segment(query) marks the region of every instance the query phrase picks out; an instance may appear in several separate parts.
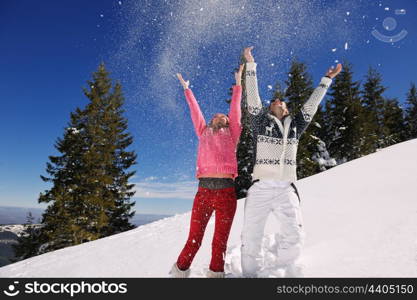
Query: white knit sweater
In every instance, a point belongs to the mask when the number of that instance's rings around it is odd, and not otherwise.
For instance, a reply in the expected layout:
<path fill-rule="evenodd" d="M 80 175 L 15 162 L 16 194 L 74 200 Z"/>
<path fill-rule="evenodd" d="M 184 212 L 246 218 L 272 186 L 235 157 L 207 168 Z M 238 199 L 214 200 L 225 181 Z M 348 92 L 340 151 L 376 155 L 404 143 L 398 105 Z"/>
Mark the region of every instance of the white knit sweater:
<path fill-rule="evenodd" d="M 254 168 L 252 176 L 252 180 L 261 179 L 274 179 L 280 181 L 294 182 L 297 180 L 296 169 L 296 158 L 299 139 L 301 135 L 308 126 L 317 110 L 319 104 L 324 97 L 332 81 L 329 77 L 323 77 L 320 83 L 298 113 L 293 117 L 287 115 L 282 122 L 270 113 L 268 108 L 263 108 L 261 100 L 259 96 L 256 72 L 256 63 L 249 61 L 246 65 L 246 91 L 247 107 L 251 117 L 251 127 L 254 139 L 255 159 Z"/>

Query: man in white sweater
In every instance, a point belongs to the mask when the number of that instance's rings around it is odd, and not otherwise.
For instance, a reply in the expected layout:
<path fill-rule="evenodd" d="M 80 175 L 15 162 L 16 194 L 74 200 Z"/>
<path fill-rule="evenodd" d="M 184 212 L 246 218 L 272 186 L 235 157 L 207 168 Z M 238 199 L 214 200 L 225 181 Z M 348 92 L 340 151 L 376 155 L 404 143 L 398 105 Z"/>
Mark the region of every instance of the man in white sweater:
<path fill-rule="evenodd" d="M 283 268 L 287 277 L 293 277 L 302 276 L 302 270 L 296 265 L 296 261 L 300 256 L 304 235 L 298 194 L 294 184 L 297 179 L 296 174 L 296 157 L 299 139 L 301 135 L 308 126 L 317 110 L 319 104 L 324 97 L 334 77 L 341 72 L 342 67 L 339 63 L 336 68 L 329 69 L 317 87 L 298 113 L 294 117 L 290 116 L 285 102 L 275 98 L 268 107 L 263 107 L 259 96 L 256 73 L 256 65 L 251 51 L 254 47 L 249 47 L 244 50 L 246 61 L 246 74 L 245 78 L 247 106 L 250 116 L 254 154 L 253 184 L 248 191 L 245 206 L 241 254 L 243 277 L 257 277 L 262 265 L 260 252 L 264 228 L 268 215 L 272 212 L 280 224 L 280 230 L 277 236 L 277 253 L 278 267 Z"/>

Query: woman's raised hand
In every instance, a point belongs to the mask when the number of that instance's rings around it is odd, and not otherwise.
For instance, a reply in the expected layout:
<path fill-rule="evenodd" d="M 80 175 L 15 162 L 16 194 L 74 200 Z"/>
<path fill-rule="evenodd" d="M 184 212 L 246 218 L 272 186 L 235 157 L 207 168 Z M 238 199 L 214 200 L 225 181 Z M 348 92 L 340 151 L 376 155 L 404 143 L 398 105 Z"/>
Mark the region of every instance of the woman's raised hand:
<path fill-rule="evenodd" d="M 189 84 L 190 84 L 189 80 L 185 81 L 180 73 L 177 73 L 177 76 L 180 82 L 184 89 L 188 89 L 189 88 Z"/>
<path fill-rule="evenodd" d="M 235 74 L 236 86 L 240 86 L 241 84 L 242 74 L 244 66 L 245 65 L 241 64 L 238 71 L 233 74 Z"/>

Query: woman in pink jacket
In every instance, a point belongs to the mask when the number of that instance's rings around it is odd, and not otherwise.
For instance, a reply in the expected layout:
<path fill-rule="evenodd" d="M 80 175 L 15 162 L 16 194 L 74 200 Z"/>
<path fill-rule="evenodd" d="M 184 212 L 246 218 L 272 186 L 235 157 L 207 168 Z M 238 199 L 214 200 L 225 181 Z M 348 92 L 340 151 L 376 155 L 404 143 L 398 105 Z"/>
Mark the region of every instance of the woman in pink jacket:
<path fill-rule="evenodd" d="M 207 126 L 205 119 L 189 86 L 189 81 L 185 81 L 179 73 L 177 75 L 184 89 L 187 102 L 189 106 L 194 127 L 199 140 L 197 162 L 197 177 L 199 181 L 199 187 L 193 203 L 189 235 L 186 243 L 170 273 L 174 277 L 184 278 L 189 276 L 191 263 L 201 244 L 206 226 L 215 209 L 215 230 L 212 245 L 212 255 L 207 277 L 216 278 L 224 278 L 224 258 L 229 234 L 236 209 L 237 201 L 234 186 L 234 180 L 237 176 L 236 148 L 241 132 L 241 81 L 243 66 L 241 64 L 239 71 L 235 73 L 236 85 L 234 85 L 229 115 L 219 113 L 215 115 Z"/>

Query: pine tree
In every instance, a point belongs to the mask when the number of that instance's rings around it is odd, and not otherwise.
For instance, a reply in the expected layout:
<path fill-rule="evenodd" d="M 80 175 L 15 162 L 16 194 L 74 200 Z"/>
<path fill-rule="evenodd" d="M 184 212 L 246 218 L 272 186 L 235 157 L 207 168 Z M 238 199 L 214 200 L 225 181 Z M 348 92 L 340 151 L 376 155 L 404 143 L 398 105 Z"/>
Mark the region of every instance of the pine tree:
<path fill-rule="evenodd" d="M 246 98 L 245 76 L 246 72 L 246 60 L 242 54 L 239 59 L 240 64 L 244 64 L 245 66 L 242 72 L 242 81 L 241 79 L 242 93 L 241 107 L 242 115 L 241 120 L 242 130 L 236 152 L 237 157 L 238 169 L 238 175 L 235 179 L 235 186 L 237 197 L 238 199 L 246 197 L 247 190 L 249 189 L 252 183 L 252 175 L 254 166 L 253 163 L 253 159 L 254 151 L 252 143 L 252 137 L 253 137 L 249 119 L 249 114 L 248 110 L 246 106 L 247 101 Z M 238 69 L 234 70 L 237 71 Z"/>
<path fill-rule="evenodd" d="M 353 76 L 352 65 L 345 61 L 342 72 L 335 78 L 329 93 L 330 98 L 326 105 L 326 119 L 328 147 L 331 155 L 335 158 L 338 164 L 355 159 L 361 156 L 362 132 L 361 124 L 364 116 L 361 104 L 360 91 L 360 86 L 359 82 L 353 81 Z"/>
<path fill-rule="evenodd" d="M 254 166 L 253 163 L 254 149 L 251 140 L 253 135 L 251 130 L 248 124 L 249 122 L 247 114 L 243 114 L 241 121 L 242 126 L 242 130 L 236 153 L 237 157 L 238 169 L 238 175 L 235 179 L 236 194 L 238 199 L 246 197 L 247 190 L 249 189 L 252 183 L 252 175 Z"/>
<path fill-rule="evenodd" d="M 41 231 L 43 242 L 39 249 L 38 254 L 89 241 L 134 228 L 128 221 L 135 213 L 129 211 L 135 203 L 129 200 L 134 195 L 133 186 L 128 181 L 136 172 L 127 170 L 135 164 L 136 154 L 132 151 L 125 150 L 132 144 L 133 140 L 127 131 L 127 121 L 123 116 L 124 111 L 122 107 L 124 100 L 120 83 L 116 83 L 111 91 L 112 84 L 105 67 L 102 63 L 93 75 L 93 80 L 87 82 L 89 88 L 82 89 L 89 102 L 84 109 L 77 108 L 75 112 L 71 113 L 69 127 L 65 130 L 63 138 L 59 138 L 55 146 L 62 155 L 49 157 L 46 170 L 50 177 L 40 176 L 44 181 L 53 183 L 52 188 L 40 194 L 39 203 L 50 203 L 43 215 L 42 222 L 43 226 Z"/>
<path fill-rule="evenodd" d="M 407 105 L 405 113 L 406 131 L 407 129 L 406 139 L 413 139 L 417 138 L 417 90 L 416 86 L 413 82 L 407 95 L 406 105 L 407 103 Z"/>
<path fill-rule="evenodd" d="M 363 123 L 364 131 L 364 142 L 362 148 L 362 154 L 366 155 L 374 152 L 378 149 L 384 146 L 382 129 L 383 125 L 383 118 L 384 102 L 383 93 L 387 90 L 382 84 L 382 76 L 375 68 L 370 67 L 367 74 L 365 84 L 363 85 L 362 98 L 362 104 L 365 109 L 365 122 Z"/>
<path fill-rule="evenodd" d="M 406 140 L 406 126 L 404 118 L 404 113 L 397 99 L 385 99 L 384 103 L 383 118 L 383 125 L 382 129 L 383 139 L 383 146 L 386 147 Z"/>
<path fill-rule="evenodd" d="M 292 61 L 288 75 L 288 78 L 285 82 L 287 86 L 285 93 L 285 96 L 288 108 L 291 113 L 294 113 L 300 110 L 302 106 L 307 100 L 310 96 L 314 89 L 312 80 L 311 76 L 307 72 L 307 66 L 303 63 L 296 60 Z"/>
<path fill-rule="evenodd" d="M 326 141 L 325 143 L 327 130 L 326 125 L 326 115 L 322 105 L 320 104 L 317 111 L 313 121 L 312 122 L 311 128 L 307 128 L 307 132 L 311 131 L 310 132 L 310 136 L 314 139 L 316 144 L 311 150 L 313 154 L 312 158 L 314 162 L 316 162 L 317 171 L 316 173 L 324 171 L 329 169 L 337 165 L 335 158 L 331 157 Z"/>
<path fill-rule="evenodd" d="M 322 125 L 322 129 L 320 138 L 327 144 L 325 145 L 330 145 L 333 139 L 332 128 L 331 128 L 333 120 L 332 109 L 332 104 L 330 100 L 326 100 L 324 104 L 323 114 L 322 119 L 323 124 Z M 330 91 L 329 94 L 330 96 Z"/>
<path fill-rule="evenodd" d="M 33 223 L 34 218 L 31 212 L 28 212 L 27 216 L 27 220 L 25 224 L 25 228 L 16 241 L 18 243 L 11 245 L 14 252 L 14 258 L 8 259 L 12 262 L 15 262 L 37 255 L 38 248 L 40 241 L 39 242 L 40 236 L 40 227 Z"/>
<path fill-rule="evenodd" d="M 313 175 L 325 169 L 324 166 L 318 158 L 321 156 L 320 153 L 325 151 L 325 143 L 318 137 L 323 135 L 322 132 L 323 128 L 320 123 L 323 122 L 322 106 L 320 104 L 318 110 L 313 120 L 301 137 L 299 142 L 297 154 L 297 176 L 299 179 Z M 289 110 L 292 116 L 299 111 L 304 103 L 306 102 L 314 90 L 311 76 L 308 74 L 306 65 L 304 63 L 294 60 L 291 65 L 286 82 L 287 88 L 285 94 L 285 99 Z"/>
<path fill-rule="evenodd" d="M 283 89 L 280 82 L 278 81 L 277 81 L 274 87 L 272 100 L 275 99 L 282 99 L 284 102 L 286 94 L 286 89 Z"/>

